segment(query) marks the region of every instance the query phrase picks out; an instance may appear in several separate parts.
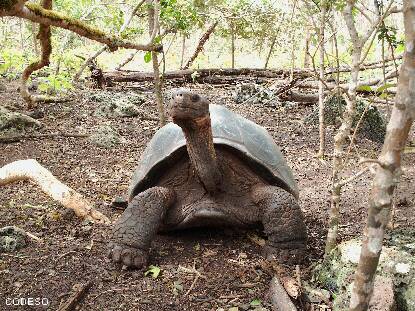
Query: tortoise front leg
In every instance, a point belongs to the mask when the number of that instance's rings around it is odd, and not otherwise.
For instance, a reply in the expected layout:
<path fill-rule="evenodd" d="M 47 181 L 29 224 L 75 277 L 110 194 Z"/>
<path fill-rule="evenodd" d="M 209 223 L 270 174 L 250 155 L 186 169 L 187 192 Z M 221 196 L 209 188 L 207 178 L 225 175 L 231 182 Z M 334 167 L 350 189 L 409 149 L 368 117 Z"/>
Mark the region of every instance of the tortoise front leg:
<path fill-rule="evenodd" d="M 119 218 L 114 225 L 109 246 L 109 250 L 108 257 L 115 262 L 120 262 L 127 266 L 139 268 L 147 264 L 149 250 L 151 242 L 158 230 L 167 208 L 173 204 L 175 200 L 175 191 L 170 189 L 161 187 L 153 187 L 135 196 L 129 204 L 127 208 Z"/>
<path fill-rule="evenodd" d="M 255 186 L 252 191 L 252 196 L 253 200 L 260 208 L 262 221 L 265 233 L 268 238 L 266 246 L 267 258 L 274 256 L 282 262 L 297 263 L 303 258 L 306 247 L 306 240 L 307 236 L 304 222 L 303 215 L 295 197 L 288 192 L 276 186 Z"/>

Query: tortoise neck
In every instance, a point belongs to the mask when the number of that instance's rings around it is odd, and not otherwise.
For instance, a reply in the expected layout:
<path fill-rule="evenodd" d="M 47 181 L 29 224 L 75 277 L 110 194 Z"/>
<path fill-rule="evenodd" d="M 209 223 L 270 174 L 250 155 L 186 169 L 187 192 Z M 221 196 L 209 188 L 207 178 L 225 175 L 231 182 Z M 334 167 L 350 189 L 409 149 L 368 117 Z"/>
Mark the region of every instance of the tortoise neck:
<path fill-rule="evenodd" d="M 187 142 L 187 150 L 192 164 L 197 174 L 205 189 L 210 193 L 216 192 L 220 187 L 222 180 L 222 176 L 217 161 L 216 153 L 214 147 L 210 116 L 208 115 L 200 118 L 188 120 L 175 120 L 173 121 L 182 128 Z"/>

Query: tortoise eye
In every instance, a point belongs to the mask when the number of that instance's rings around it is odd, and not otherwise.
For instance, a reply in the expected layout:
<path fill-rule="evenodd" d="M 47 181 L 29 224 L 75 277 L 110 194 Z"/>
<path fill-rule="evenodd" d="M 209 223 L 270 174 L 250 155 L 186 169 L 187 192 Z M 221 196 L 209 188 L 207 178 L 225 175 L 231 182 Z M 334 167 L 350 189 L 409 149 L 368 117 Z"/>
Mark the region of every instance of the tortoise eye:
<path fill-rule="evenodd" d="M 194 102 L 195 102 L 199 101 L 200 97 L 199 95 L 195 94 L 194 93 L 191 97 L 191 101 Z"/>

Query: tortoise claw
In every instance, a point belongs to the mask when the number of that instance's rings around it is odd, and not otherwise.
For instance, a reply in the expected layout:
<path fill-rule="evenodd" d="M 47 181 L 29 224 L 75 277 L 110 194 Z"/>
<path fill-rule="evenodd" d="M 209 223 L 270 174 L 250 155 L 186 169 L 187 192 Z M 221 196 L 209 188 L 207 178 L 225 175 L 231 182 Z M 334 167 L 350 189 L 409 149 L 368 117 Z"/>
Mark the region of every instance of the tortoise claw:
<path fill-rule="evenodd" d="M 148 253 L 140 249 L 135 248 L 127 245 L 111 242 L 109 246 L 109 250 L 107 254 L 108 258 L 117 263 L 121 263 L 128 267 L 137 268 L 141 268 L 147 264 Z"/>

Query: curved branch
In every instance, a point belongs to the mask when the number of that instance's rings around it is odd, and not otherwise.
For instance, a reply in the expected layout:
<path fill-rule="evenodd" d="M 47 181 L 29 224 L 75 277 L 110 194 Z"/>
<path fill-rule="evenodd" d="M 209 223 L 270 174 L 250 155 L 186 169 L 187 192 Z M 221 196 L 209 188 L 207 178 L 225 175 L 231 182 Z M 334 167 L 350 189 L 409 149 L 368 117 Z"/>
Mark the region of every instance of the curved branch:
<path fill-rule="evenodd" d="M 1 10 L 0 12 L 0 16 L 14 16 L 30 20 L 37 23 L 53 26 L 69 30 L 79 35 L 90 39 L 107 45 L 112 52 L 119 48 L 123 48 L 147 51 L 158 51 L 162 50 L 162 46 L 158 44 L 154 44 L 151 42 L 147 44 L 138 44 L 131 42 L 122 40 L 122 39 L 116 36 L 111 36 L 100 30 L 82 22 L 64 15 L 64 14 L 51 10 L 45 9 L 38 5 L 33 3 L 28 3 L 20 8 L 13 7 L 15 8 L 9 11 Z"/>
<path fill-rule="evenodd" d="M 29 108 L 32 108 L 32 105 L 37 102 L 51 102 L 56 100 L 55 98 L 43 95 L 34 95 L 30 93 L 27 84 L 28 79 L 33 72 L 39 70 L 44 67 L 49 65 L 50 61 L 50 56 L 52 51 L 51 38 L 51 29 L 49 25 L 40 24 L 38 33 L 37 38 L 40 42 L 42 52 L 40 60 L 32 63 L 26 67 L 22 74 L 20 81 L 20 92 L 23 98 L 28 104 Z M 42 3 L 43 8 L 48 9 L 52 9 L 52 0 L 43 0 Z"/>
<path fill-rule="evenodd" d="M 211 25 L 203 35 L 199 41 L 198 45 L 196 49 L 193 54 L 187 62 L 181 69 L 187 69 L 191 66 L 193 62 L 197 57 L 198 55 L 202 50 L 205 43 L 209 38 L 210 36 L 214 31 L 218 23 L 217 20 L 215 23 Z"/>
<path fill-rule="evenodd" d="M 29 159 L 27 160 L 19 160 L 6 165 L 0 168 L 0 186 L 3 186 L 9 183 L 20 180 L 30 180 L 37 184 L 42 190 L 65 207 L 73 210 L 77 216 L 87 220 L 96 221 L 108 224 L 110 223 L 109 218 L 100 212 L 94 209 L 92 203 L 86 200 L 83 196 L 67 186 L 54 177 L 47 169 L 42 166 L 35 159 Z"/>

